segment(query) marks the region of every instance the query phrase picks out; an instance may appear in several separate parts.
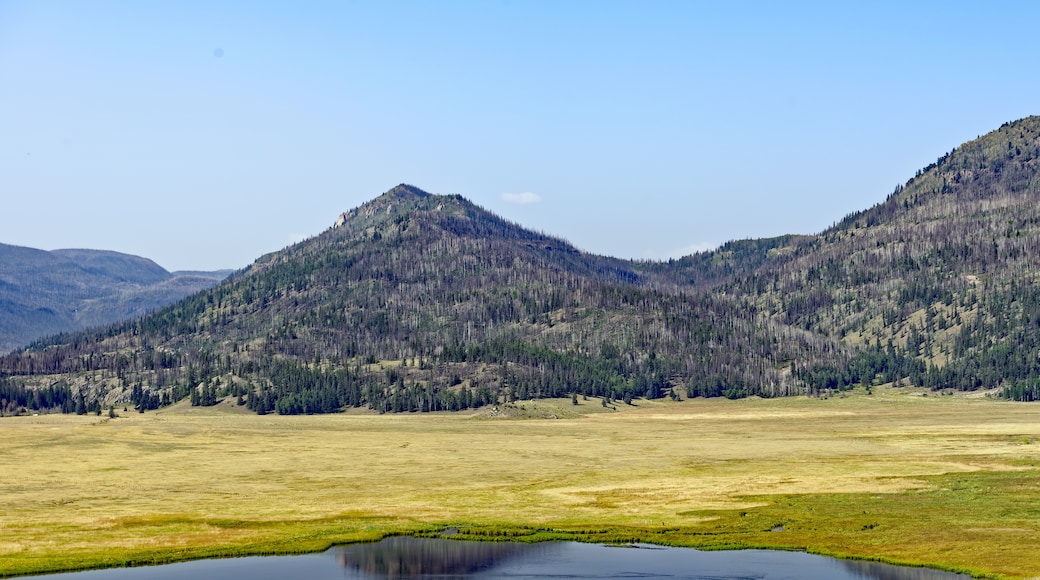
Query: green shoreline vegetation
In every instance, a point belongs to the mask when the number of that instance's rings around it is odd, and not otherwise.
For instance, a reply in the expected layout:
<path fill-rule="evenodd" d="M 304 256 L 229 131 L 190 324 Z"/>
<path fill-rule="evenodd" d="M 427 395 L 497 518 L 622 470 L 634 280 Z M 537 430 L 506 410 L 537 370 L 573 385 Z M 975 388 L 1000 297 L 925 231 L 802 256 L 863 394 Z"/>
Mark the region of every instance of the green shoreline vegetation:
<path fill-rule="evenodd" d="M 5 452 L 0 458 L 0 576 L 164 563 L 203 558 L 315 552 L 336 544 L 371 541 L 390 535 L 436 535 L 454 527 L 457 539 L 544 541 L 640 542 L 707 549 L 774 548 L 959 571 L 990 578 L 1023 578 L 1040 575 L 1040 406 L 877 386 L 869 396 L 861 389 L 845 397 L 617 402 L 605 408 L 598 398 L 522 401 L 474 412 L 382 415 L 359 411 L 338 415 L 258 416 L 240 411 L 232 400 L 206 409 L 182 403 L 153 413 L 121 413 L 122 417 L 51 415 L 3 418 L 0 425 Z"/>

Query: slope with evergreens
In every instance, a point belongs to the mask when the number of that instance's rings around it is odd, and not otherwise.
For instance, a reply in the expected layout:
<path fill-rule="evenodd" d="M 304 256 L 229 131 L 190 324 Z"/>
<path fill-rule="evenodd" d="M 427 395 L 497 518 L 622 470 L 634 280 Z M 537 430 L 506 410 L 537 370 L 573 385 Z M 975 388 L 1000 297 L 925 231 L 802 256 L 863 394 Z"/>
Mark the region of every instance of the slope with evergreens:
<path fill-rule="evenodd" d="M 583 253 L 561 239 L 523 229 L 456 196 L 431 195 L 405 184 L 341 216 L 336 226 L 311 239 L 263 257 L 225 283 L 138 320 L 93 331 L 50 338 L 0 360 L 9 388 L 67 385 L 101 405 L 127 400 L 145 409 L 187 398 L 203 406 L 229 394 L 257 412 L 325 412 L 358 405 L 384 411 L 459 409 L 515 399 L 569 394 L 602 397 L 602 404 L 639 397 L 781 395 L 885 383 L 965 390 L 1000 388 L 1009 398 L 1040 399 L 1040 157 L 1040 118 L 1032 117 L 1005 125 L 938 158 L 876 206 L 848 216 L 820 234 L 728 242 L 717 250 L 666 262 L 633 262 Z"/>
<path fill-rule="evenodd" d="M 872 351 L 894 353 L 893 361 L 909 356 L 918 361 L 900 374 L 910 382 L 929 387 L 968 390 L 1011 386 L 1040 377 L 1040 171 L 1040 117 L 1031 117 L 1003 125 L 999 130 L 955 148 L 899 187 L 881 204 L 848 216 L 818 236 L 785 239 L 771 246 L 758 242 L 749 267 L 725 280 L 723 293 L 736 296 L 772 320 L 843 341 L 851 347 L 872 346 Z M 725 248 L 698 260 L 726 264 L 733 254 Z M 707 274 L 712 271 L 689 259 L 677 271 Z"/>
<path fill-rule="evenodd" d="M 71 381 L 106 405 L 127 400 L 146 408 L 191 396 L 195 404 L 209 404 L 229 394 L 257 412 L 326 412 L 356 405 L 386 411 L 457 409 L 517 399 L 571 394 L 602 397 L 603 402 L 692 394 L 739 396 L 754 394 L 773 396 L 804 392 L 803 384 L 788 372 L 791 361 L 830 356 L 836 345 L 807 332 L 757 319 L 734 299 L 689 293 L 668 278 L 629 262 L 583 253 L 561 239 L 523 229 L 456 196 L 431 195 L 409 186 L 400 186 L 344 215 L 340 225 L 275 254 L 266 255 L 225 283 L 135 321 L 40 343 L 2 360 L 4 372 L 38 382 Z"/>

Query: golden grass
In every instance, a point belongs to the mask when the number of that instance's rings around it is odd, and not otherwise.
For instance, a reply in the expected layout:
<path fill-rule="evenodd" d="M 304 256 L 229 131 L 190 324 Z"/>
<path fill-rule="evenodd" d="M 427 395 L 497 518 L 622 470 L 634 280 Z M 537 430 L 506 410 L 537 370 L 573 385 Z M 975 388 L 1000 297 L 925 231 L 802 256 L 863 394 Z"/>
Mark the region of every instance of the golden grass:
<path fill-rule="evenodd" d="M 126 413 L 118 419 L 64 416 L 6 418 L 0 421 L 0 575 L 167 561 L 197 557 L 318 550 L 332 543 L 374 539 L 392 533 L 428 533 L 448 525 L 459 527 L 464 537 L 517 536 L 527 539 L 637 540 L 704 547 L 745 546 L 798 548 L 824 553 L 933 565 L 1015 578 L 1040 574 L 1040 405 L 951 397 L 921 397 L 880 388 L 873 397 L 725 401 L 643 402 L 611 412 L 593 398 L 574 408 L 569 400 L 526 402 L 498 412 L 414 415 L 255 416 L 236 412 L 226 404 L 207 410 L 180 406 L 148 414 Z"/>

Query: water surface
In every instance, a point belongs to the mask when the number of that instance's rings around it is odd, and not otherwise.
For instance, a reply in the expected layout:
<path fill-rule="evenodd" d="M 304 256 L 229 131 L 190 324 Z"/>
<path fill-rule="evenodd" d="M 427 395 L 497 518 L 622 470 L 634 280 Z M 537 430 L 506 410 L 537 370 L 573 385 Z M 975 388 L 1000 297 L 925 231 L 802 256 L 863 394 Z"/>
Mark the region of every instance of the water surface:
<path fill-rule="evenodd" d="M 243 578 L 266 580 L 306 578 L 313 580 L 482 580 L 494 578 L 513 580 L 557 579 L 808 580 L 945 580 L 969 576 L 918 568 L 905 568 L 875 563 L 839 560 L 797 552 L 750 550 L 705 552 L 687 548 L 669 548 L 645 545 L 622 547 L 566 542 L 537 544 L 474 542 L 396 537 L 376 543 L 335 547 L 321 554 L 275 557 L 255 557 L 197 561 L 151 567 L 112 569 L 45 576 L 47 580 L 184 580 Z"/>

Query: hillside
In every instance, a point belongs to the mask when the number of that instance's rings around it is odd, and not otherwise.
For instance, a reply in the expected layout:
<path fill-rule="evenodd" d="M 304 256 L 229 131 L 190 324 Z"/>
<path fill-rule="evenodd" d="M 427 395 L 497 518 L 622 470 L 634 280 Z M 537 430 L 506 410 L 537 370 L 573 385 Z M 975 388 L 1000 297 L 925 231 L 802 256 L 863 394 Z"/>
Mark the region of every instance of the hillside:
<path fill-rule="evenodd" d="M 1037 286 L 1040 268 L 1040 116 L 1006 124 L 990 134 L 957 147 L 899 187 L 881 204 L 850 215 L 819 235 L 739 242 L 713 253 L 684 259 L 676 268 L 681 275 L 721 289 L 715 291 L 738 298 L 773 320 L 843 341 L 847 345 L 873 345 L 915 356 L 922 365 L 908 379 L 933 388 L 977 389 L 1010 386 L 1040 378 L 1040 291 Z"/>
<path fill-rule="evenodd" d="M 218 274 L 200 273 L 172 274 L 148 259 L 110 251 L 71 249 L 50 251 L 0 244 L 0 352 L 6 352 L 25 345 L 43 336 L 72 331 L 134 317 L 216 284 L 219 280 Z"/>
<path fill-rule="evenodd" d="M 1002 389 L 1006 397 L 1028 400 L 1040 398 L 1040 128 L 1040 118 L 1030 116 L 956 148 L 922 170 L 875 207 L 849 215 L 820 234 L 733 241 L 714 251 L 665 262 L 635 262 L 588 254 L 555 237 L 523 229 L 455 195 L 432 195 L 405 184 L 343 214 L 322 234 L 261 258 L 222 284 L 136 320 L 85 333 L 51 338 L 0 360 L 12 400 L 25 401 L 32 388 L 49 387 L 83 394 L 76 407 L 109 405 L 129 400 L 144 409 L 190 397 L 194 404 L 210 404 L 228 394 L 256 412 L 309 413 L 364 406 L 379 411 L 422 411 L 466 408 L 530 397 L 601 396 L 602 404 L 663 396 L 778 396 L 889 383 L 945 390 Z"/>
<path fill-rule="evenodd" d="M 694 393 L 735 396 L 754 394 L 773 396 L 804 392 L 804 386 L 787 372 L 790 360 L 814 360 L 834 354 L 834 342 L 780 325 L 760 321 L 731 298 L 689 294 L 665 276 L 641 270 L 640 264 L 583 253 L 562 240 L 523 229 L 456 196 L 432 195 L 410 186 L 400 186 L 342 215 L 337 225 L 315 237 L 262 258 L 221 285 L 132 322 L 39 345 L 34 350 L 2 359 L 6 374 L 39 376 L 39 385 L 64 379 L 110 405 L 128 398 L 150 406 L 193 395 L 203 404 L 230 393 L 258 412 L 326 412 L 346 406 L 365 406 L 382 411 L 456 409 L 521 398 L 578 395 L 605 397 L 604 401 Z"/>

